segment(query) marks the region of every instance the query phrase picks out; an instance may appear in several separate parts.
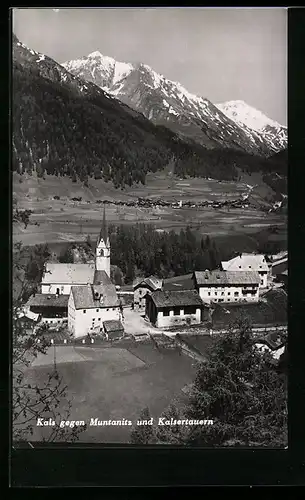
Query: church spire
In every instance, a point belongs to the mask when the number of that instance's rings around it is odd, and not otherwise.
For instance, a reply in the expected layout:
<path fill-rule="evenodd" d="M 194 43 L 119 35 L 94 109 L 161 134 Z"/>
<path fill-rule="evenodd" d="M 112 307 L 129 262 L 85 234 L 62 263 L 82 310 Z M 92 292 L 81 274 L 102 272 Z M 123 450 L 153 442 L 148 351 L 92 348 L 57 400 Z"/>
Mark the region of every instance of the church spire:
<path fill-rule="evenodd" d="M 106 219 L 105 204 L 104 205 L 103 220 L 101 229 L 99 237 L 99 243 L 102 239 L 106 245 L 108 238 L 108 231 Z"/>

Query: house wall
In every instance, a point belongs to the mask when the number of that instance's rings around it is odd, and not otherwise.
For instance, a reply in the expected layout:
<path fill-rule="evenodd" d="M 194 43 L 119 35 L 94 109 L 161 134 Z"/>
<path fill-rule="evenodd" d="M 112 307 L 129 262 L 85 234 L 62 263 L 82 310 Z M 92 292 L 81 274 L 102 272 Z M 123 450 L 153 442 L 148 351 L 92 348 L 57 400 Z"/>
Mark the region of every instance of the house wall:
<path fill-rule="evenodd" d="M 75 326 L 76 312 L 75 308 L 74 299 L 72 294 L 71 292 L 69 297 L 68 304 L 68 328 L 71 334 L 75 335 Z"/>
<path fill-rule="evenodd" d="M 33 305 L 32 307 L 31 305 L 29 310 L 33 313 L 41 315 L 44 318 L 67 318 L 68 313 L 68 309 L 66 307 L 46 306 L 37 306 Z"/>
<path fill-rule="evenodd" d="M 211 301 L 216 302 L 234 303 L 242 301 L 253 302 L 258 302 L 259 298 L 259 289 L 257 285 L 253 288 L 250 286 L 237 286 L 237 285 L 228 287 L 228 286 L 203 285 L 198 286 L 199 290 L 199 294 L 203 301 L 210 303 Z M 241 290 L 246 290 L 250 291 L 247 294 L 243 294 Z M 250 293 L 253 289 L 255 292 L 254 294 Z"/>
<path fill-rule="evenodd" d="M 263 271 L 258 271 L 259 275 L 260 275 L 261 281 L 259 287 L 262 288 L 267 288 L 267 283 L 268 273 L 267 271 L 261 272 Z"/>
<path fill-rule="evenodd" d="M 180 315 L 174 315 L 174 310 L 173 308 L 169 310 L 169 316 L 164 316 L 164 310 L 157 309 L 157 313 L 156 326 L 158 328 L 163 328 L 172 327 L 178 325 L 184 325 L 188 324 L 188 320 L 192 324 L 197 324 L 201 322 L 201 307 L 196 308 L 196 314 L 185 314 L 184 308 L 180 308 Z"/>
<path fill-rule="evenodd" d="M 73 333 L 76 338 L 80 337 L 85 336 L 89 333 L 98 333 L 103 326 L 102 323 L 108 320 L 120 320 L 120 309 L 117 305 L 117 307 L 87 309 L 85 313 L 83 309 L 79 309 L 75 310 L 75 319 L 73 320 L 71 315 L 71 323 L 74 322 Z"/>
<path fill-rule="evenodd" d="M 134 310 L 136 311 L 145 313 L 146 300 L 145 297 L 146 293 L 151 294 L 151 289 L 147 286 L 140 286 L 134 290 Z"/>

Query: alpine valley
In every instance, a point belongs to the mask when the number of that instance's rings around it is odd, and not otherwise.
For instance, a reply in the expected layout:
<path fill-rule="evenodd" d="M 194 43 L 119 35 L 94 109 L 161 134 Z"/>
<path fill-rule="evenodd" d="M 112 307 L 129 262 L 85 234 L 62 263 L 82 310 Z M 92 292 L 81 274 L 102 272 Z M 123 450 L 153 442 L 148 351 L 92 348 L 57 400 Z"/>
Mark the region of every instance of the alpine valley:
<path fill-rule="evenodd" d="M 61 220 L 71 222 L 71 218 L 63 219 L 69 207 L 76 218 L 74 198 L 90 204 L 105 200 L 137 206 L 138 198 L 154 200 L 184 200 L 189 203 L 213 203 L 213 229 L 217 207 L 231 199 L 243 204 L 246 200 L 254 209 L 281 210 L 287 197 L 287 129 L 266 117 L 262 113 L 239 101 L 215 105 L 206 98 L 193 95 L 180 84 L 169 80 L 144 64 L 121 63 L 96 51 L 83 58 L 60 64 L 49 57 L 27 47 L 13 34 L 12 107 L 12 152 L 13 192 L 19 207 L 39 211 L 62 211 Z M 153 216 L 135 209 L 129 221 L 157 221 L 161 228 L 185 227 L 187 212 Z M 54 240 L 66 230 L 55 231 L 53 223 Z M 58 200 L 56 210 L 52 205 L 54 197 Z M 126 217 L 125 213 L 112 219 Z M 20 226 L 19 233 L 25 232 Z"/>

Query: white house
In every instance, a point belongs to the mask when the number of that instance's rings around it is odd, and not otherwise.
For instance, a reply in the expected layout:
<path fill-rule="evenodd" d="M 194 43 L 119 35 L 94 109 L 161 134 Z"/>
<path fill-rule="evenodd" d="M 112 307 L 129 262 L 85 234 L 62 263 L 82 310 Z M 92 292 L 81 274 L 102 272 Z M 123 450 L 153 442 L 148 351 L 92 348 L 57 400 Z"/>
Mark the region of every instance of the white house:
<path fill-rule="evenodd" d="M 258 302 L 259 298 L 259 291 L 260 277 L 258 273 L 253 271 L 241 271 L 237 272 L 233 271 L 211 271 L 208 270 L 204 271 L 194 272 L 194 277 L 195 287 L 204 303 L 219 302 L 229 303 L 248 302 Z"/>
<path fill-rule="evenodd" d="M 267 279 L 269 271 L 268 265 L 264 256 L 260 254 L 248 254 L 244 253 L 228 261 L 222 261 L 221 266 L 223 271 L 254 271 L 258 273 L 260 277 L 259 288 L 267 288 Z"/>
<path fill-rule="evenodd" d="M 165 291 L 157 290 L 146 296 L 146 316 L 152 324 L 159 328 L 165 327 L 164 328 L 187 324 L 197 324 L 202 321 L 203 303 L 197 292 L 194 290 L 182 291 Z"/>
<path fill-rule="evenodd" d="M 115 285 L 107 283 L 106 284 L 79 286 L 72 286 L 68 303 L 68 328 L 75 338 L 82 337 L 91 334 L 104 332 L 104 328 L 103 323 L 109 321 L 120 321 L 121 317 L 120 310 L 120 302 L 117 296 Z"/>

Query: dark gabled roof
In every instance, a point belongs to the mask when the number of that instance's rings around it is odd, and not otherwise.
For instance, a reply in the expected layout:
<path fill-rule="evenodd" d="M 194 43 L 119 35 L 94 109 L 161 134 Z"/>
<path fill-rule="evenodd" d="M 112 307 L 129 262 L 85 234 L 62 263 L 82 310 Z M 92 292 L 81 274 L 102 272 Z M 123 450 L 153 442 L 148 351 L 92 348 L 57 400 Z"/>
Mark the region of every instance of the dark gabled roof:
<path fill-rule="evenodd" d="M 178 276 L 171 278 L 164 279 L 163 282 L 162 290 L 174 291 L 193 290 L 195 287 L 193 276 L 193 274 L 188 274 L 186 275 Z"/>
<path fill-rule="evenodd" d="M 190 306 L 202 306 L 203 302 L 199 295 L 196 291 L 164 291 L 158 290 L 153 292 L 150 296 L 157 308 L 161 307 Z"/>
<path fill-rule="evenodd" d="M 103 325 L 107 333 L 108 332 L 120 331 L 124 330 L 124 328 L 120 320 L 107 320 L 103 322 Z"/>
<path fill-rule="evenodd" d="M 111 285 L 92 285 L 71 287 L 72 292 L 75 306 L 76 309 L 88 309 L 97 308 L 112 307 L 116 307 L 120 304 L 115 287 L 112 283 Z M 101 300 L 95 299 L 95 291 L 101 295 Z"/>
<path fill-rule="evenodd" d="M 252 271 L 220 271 L 215 270 L 211 271 L 195 271 L 194 276 L 196 281 L 199 286 L 210 285 L 254 285 L 260 283 L 260 277 L 258 272 Z"/>
<path fill-rule="evenodd" d="M 108 275 L 104 270 L 95 270 L 94 274 L 93 283 L 94 284 L 98 285 L 99 284 L 109 285 L 112 284 L 111 280 Z"/>
<path fill-rule="evenodd" d="M 27 304 L 28 307 L 38 306 L 55 307 L 68 307 L 68 305 L 69 295 L 58 295 L 58 296 L 54 294 L 36 294 L 32 296 L 31 296 Z"/>
<path fill-rule="evenodd" d="M 153 290 L 161 289 L 162 285 L 162 280 L 154 276 L 150 276 L 146 278 L 138 278 L 134 281 L 133 285 L 134 291 L 136 288 L 143 287 L 147 287 Z"/>

